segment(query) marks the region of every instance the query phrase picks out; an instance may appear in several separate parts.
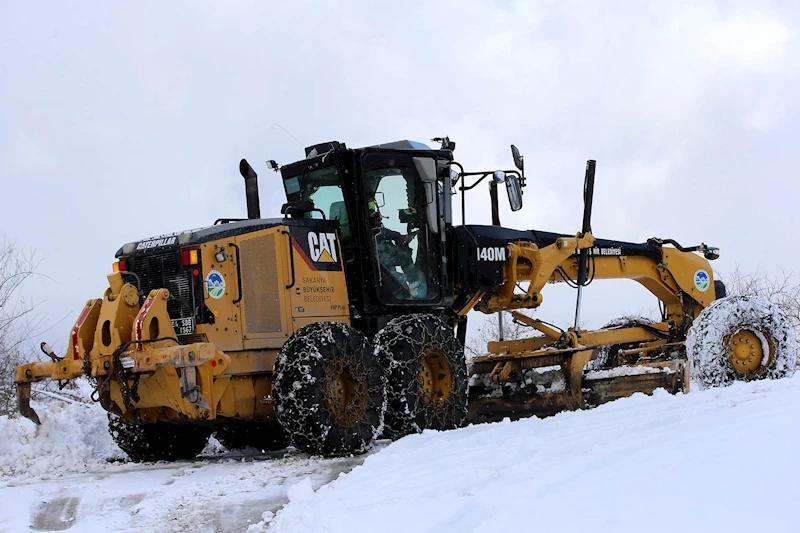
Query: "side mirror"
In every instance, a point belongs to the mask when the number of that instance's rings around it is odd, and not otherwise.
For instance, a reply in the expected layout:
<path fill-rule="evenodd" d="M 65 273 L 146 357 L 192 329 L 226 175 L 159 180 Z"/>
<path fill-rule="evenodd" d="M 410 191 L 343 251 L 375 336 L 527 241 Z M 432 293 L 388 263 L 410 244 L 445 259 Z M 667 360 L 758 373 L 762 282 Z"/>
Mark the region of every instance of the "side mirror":
<path fill-rule="evenodd" d="M 506 180 L 505 180 L 511 211 L 516 212 L 522 208 L 522 193 L 518 177 L 512 173 L 505 176 Z"/>
<path fill-rule="evenodd" d="M 512 144 L 511 147 L 512 155 L 515 165 L 520 171 L 524 173 L 524 168 L 523 157 L 516 146 Z"/>
<path fill-rule="evenodd" d="M 506 174 L 502 170 L 498 170 L 493 173 L 493 181 L 496 183 L 502 183 L 506 182 Z"/>

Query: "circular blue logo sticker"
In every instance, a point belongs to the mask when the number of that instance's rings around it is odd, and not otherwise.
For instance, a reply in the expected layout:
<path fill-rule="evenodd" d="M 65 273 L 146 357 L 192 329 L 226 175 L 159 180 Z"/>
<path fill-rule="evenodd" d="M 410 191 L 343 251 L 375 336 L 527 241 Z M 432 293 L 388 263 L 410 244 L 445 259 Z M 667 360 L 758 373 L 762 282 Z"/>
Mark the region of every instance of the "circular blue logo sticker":
<path fill-rule="evenodd" d="M 214 299 L 221 299 L 225 293 L 226 284 L 224 278 L 220 272 L 216 270 L 211 270 L 207 275 L 205 279 L 209 296 Z"/>
<path fill-rule="evenodd" d="M 702 292 L 706 292 L 710 285 L 710 277 L 707 271 L 700 269 L 695 272 L 694 279 L 694 283 L 697 289 Z"/>

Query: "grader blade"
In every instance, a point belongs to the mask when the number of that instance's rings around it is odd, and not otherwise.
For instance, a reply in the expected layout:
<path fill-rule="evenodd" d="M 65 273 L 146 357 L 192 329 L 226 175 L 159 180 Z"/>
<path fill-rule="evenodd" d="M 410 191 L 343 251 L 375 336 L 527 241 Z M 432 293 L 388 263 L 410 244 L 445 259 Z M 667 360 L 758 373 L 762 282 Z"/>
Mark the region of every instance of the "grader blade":
<path fill-rule="evenodd" d="M 629 397 L 637 393 L 651 395 L 658 389 L 663 389 L 672 394 L 688 390 L 687 367 L 684 361 L 672 361 L 668 366 L 656 368 L 638 366 L 620 367 L 610 371 L 587 372 L 583 375 L 580 391 L 572 391 L 569 385 L 565 386 L 565 379 L 556 380 L 553 387 L 541 393 L 537 392 L 533 389 L 514 384 L 503 389 L 496 389 L 494 393 L 470 398 L 468 420 L 473 423 L 494 422 L 508 418 L 512 420 L 533 416 L 542 417 L 552 416 L 563 411 L 592 408 L 617 399 Z M 551 371 L 561 373 L 559 369 Z"/>
<path fill-rule="evenodd" d="M 30 407 L 31 391 L 31 382 L 26 383 L 17 383 L 17 391 L 18 409 L 21 415 L 38 425 L 41 424 L 40 419 L 34 409 Z"/>
<path fill-rule="evenodd" d="M 665 339 L 651 338 L 661 331 L 659 323 L 643 328 L 638 326 L 594 331 L 567 331 L 564 337 L 570 346 L 545 345 L 549 337 L 544 337 L 489 343 L 490 354 L 472 359 L 469 419 L 473 423 L 497 421 L 504 418 L 517 419 L 530 416 L 547 417 L 563 411 L 590 408 L 640 392 L 650 395 L 657 389 L 663 389 L 670 393 L 688 392 L 688 364 L 681 351 L 682 343 L 668 343 Z M 634 362 L 623 362 L 624 357 L 638 356 Z M 541 325 L 529 320 L 537 329 Z"/>
<path fill-rule="evenodd" d="M 625 367 L 619 367 L 614 369 L 588 372 L 584 377 L 584 396 L 588 405 L 597 406 L 617 399 L 629 397 L 636 393 L 640 392 L 650 395 L 657 389 L 663 389 L 672 394 L 680 392 L 688 392 L 688 366 L 685 361 L 676 360 L 668 362 L 665 366 L 648 366 L 640 365 Z"/>

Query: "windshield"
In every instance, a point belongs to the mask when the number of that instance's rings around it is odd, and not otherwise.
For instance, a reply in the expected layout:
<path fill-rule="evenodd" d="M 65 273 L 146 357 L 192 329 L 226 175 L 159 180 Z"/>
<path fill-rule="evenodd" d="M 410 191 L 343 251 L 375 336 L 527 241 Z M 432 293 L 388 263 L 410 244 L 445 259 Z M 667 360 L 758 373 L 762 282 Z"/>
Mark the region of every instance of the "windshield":
<path fill-rule="evenodd" d="M 318 211 L 313 211 L 307 214 L 307 218 L 322 218 L 324 213 L 325 218 L 331 220 L 337 220 L 341 223 L 342 238 L 347 240 L 351 237 L 351 233 L 343 196 L 340 177 L 336 166 L 329 166 L 310 171 L 286 178 L 284 184 L 288 201 L 311 200 Z"/>

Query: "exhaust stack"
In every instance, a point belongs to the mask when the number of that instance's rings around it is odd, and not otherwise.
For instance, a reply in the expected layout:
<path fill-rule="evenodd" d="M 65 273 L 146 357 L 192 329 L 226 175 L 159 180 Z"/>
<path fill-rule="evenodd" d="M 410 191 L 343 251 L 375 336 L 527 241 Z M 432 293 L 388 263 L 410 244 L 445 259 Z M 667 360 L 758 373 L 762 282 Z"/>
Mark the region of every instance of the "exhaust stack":
<path fill-rule="evenodd" d="M 245 182 L 247 210 L 248 219 L 260 219 L 260 204 L 258 190 L 257 174 L 245 159 L 241 159 L 239 167 L 239 170 Z"/>

